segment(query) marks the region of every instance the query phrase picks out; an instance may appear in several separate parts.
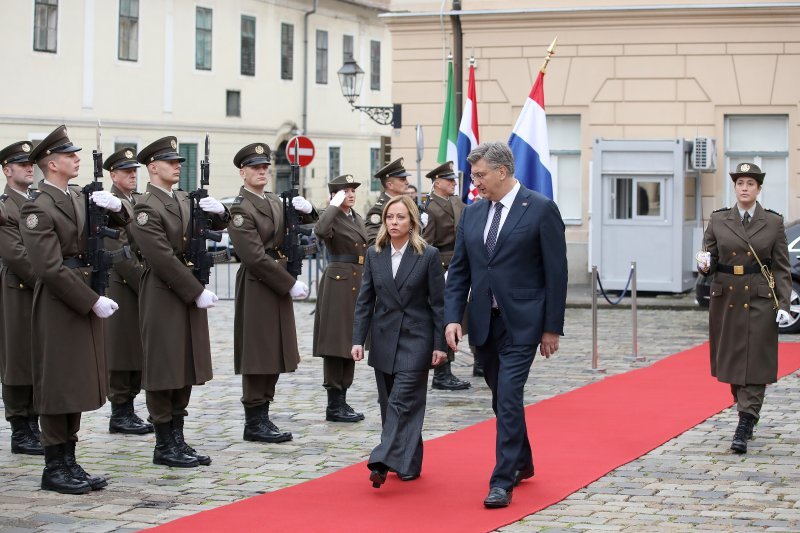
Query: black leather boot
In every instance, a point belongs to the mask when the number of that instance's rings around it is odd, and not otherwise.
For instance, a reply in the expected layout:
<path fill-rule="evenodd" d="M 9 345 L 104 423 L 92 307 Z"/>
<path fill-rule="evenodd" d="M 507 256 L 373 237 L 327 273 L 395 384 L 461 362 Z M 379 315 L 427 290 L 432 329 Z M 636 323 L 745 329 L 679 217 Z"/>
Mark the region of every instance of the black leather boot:
<path fill-rule="evenodd" d="M 107 480 L 101 476 L 93 476 L 87 473 L 76 461 L 75 453 L 76 445 L 75 441 L 70 441 L 62 445 L 64 456 L 64 463 L 75 479 L 87 482 L 92 490 L 97 490 L 107 486 Z"/>
<path fill-rule="evenodd" d="M 173 416 L 172 421 L 173 437 L 178 449 L 183 453 L 190 456 L 195 457 L 200 465 L 207 466 L 211 464 L 211 459 L 209 456 L 200 454 L 185 442 L 184 433 L 184 416 Z"/>
<path fill-rule="evenodd" d="M 483 366 L 479 360 L 475 352 L 475 348 L 473 346 L 469 346 L 474 359 L 472 375 L 475 377 L 484 377 L 484 371 Z"/>
<path fill-rule="evenodd" d="M 243 437 L 245 441 L 257 442 L 278 443 L 292 440 L 292 433 L 279 431 L 275 425 L 269 422 L 268 413 L 268 404 L 263 404 L 258 406 L 250 407 L 245 406 L 245 425 Z"/>
<path fill-rule="evenodd" d="M 739 412 L 739 420 L 730 449 L 739 454 L 747 453 L 747 443 L 748 439 L 752 438 L 753 428 L 756 422 L 756 418 L 749 413 Z"/>
<path fill-rule="evenodd" d="M 266 431 L 276 439 L 272 441 L 277 443 L 291 441 L 293 437 L 292 433 L 287 431 L 282 431 L 269 419 L 269 402 L 263 405 L 264 409 L 262 415 L 262 421 L 266 428 Z"/>
<path fill-rule="evenodd" d="M 30 433 L 33 437 L 36 442 L 40 444 L 41 438 L 41 434 L 39 426 L 39 416 L 35 414 L 29 416 L 27 420 L 30 429 Z"/>
<path fill-rule="evenodd" d="M 152 424 L 147 423 L 137 416 L 134 411 L 133 399 L 120 404 L 111 404 L 112 413 L 109 422 L 109 433 L 135 434 L 137 435 L 146 434 L 152 432 L 153 428 Z"/>
<path fill-rule="evenodd" d="M 33 435 L 28 424 L 27 418 L 20 416 L 13 416 L 9 420 L 12 429 L 11 440 L 11 453 L 34 455 L 43 455 L 44 452 L 39 441 Z"/>
<path fill-rule="evenodd" d="M 360 418 L 351 408 L 349 412 L 344 406 L 345 402 L 343 392 L 338 390 L 331 389 L 327 390 L 328 400 L 328 404 L 326 410 L 326 421 L 353 423 L 363 420 L 363 414 Z"/>
<path fill-rule="evenodd" d="M 347 389 L 343 389 L 341 393 L 341 397 L 342 407 L 345 411 L 351 415 L 355 415 L 358 419 L 358 421 L 364 420 L 364 416 L 363 413 L 356 412 L 352 407 L 348 404 L 346 399 Z"/>
<path fill-rule="evenodd" d="M 180 451 L 175 442 L 171 422 L 154 424 L 156 440 L 153 457 L 153 464 L 162 465 L 173 467 L 186 468 L 199 466 L 199 462 L 195 457 L 187 455 Z"/>
<path fill-rule="evenodd" d="M 440 390 L 464 390 L 470 388 L 471 384 L 470 382 L 462 381 L 452 374 L 450 361 L 439 366 L 434 369 L 434 375 L 432 383 L 432 388 Z"/>
<path fill-rule="evenodd" d="M 84 480 L 76 479 L 64 462 L 63 451 L 63 445 L 57 445 L 44 447 L 44 452 L 46 464 L 42 474 L 41 489 L 53 491 L 65 494 L 85 494 L 92 490 L 88 482 Z"/>

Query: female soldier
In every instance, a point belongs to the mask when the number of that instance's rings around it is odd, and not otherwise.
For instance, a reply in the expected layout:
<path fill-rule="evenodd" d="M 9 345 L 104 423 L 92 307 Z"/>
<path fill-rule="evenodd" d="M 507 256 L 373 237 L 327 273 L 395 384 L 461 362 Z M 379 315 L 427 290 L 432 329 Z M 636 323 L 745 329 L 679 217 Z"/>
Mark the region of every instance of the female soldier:
<path fill-rule="evenodd" d="M 421 473 L 423 450 L 421 433 L 424 419 L 429 368 L 445 363 L 447 357 L 443 323 L 444 279 L 439 252 L 435 247 L 426 245 L 420 234 L 419 213 L 413 201 L 404 194 L 387 200 L 383 212 L 383 222 L 374 245 L 368 249 L 362 284 L 356 306 L 351 355 L 357 361 L 364 358 L 363 345 L 369 331 L 373 339 L 368 361 L 375 371 L 383 427 L 380 444 L 373 450 L 368 461 L 371 482 L 377 489 L 385 482 L 387 473 L 391 468 L 404 482 L 416 479 Z"/>
<path fill-rule="evenodd" d="M 323 387 L 327 390 L 328 400 L 325 420 L 339 422 L 357 422 L 364 419 L 363 414 L 355 412 L 346 400 L 346 392 L 353 382 L 355 363 L 350 353 L 354 311 L 360 285 L 367 239 L 364 221 L 352 208 L 356 198 L 355 190 L 360 184 L 349 174 L 334 179 L 327 185 L 331 194 L 330 207 L 322 213 L 315 227 L 315 234 L 324 241 L 328 254 L 328 265 L 319 284 L 315 315 L 313 347 L 313 356 L 323 357 L 324 378 Z"/>
<path fill-rule="evenodd" d="M 782 216 L 761 206 L 756 200 L 760 192 L 765 174 L 754 163 L 740 163 L 731 174 L 738 204 L 733 208 L 723 208 L 712 213 L 704 238 L 704 250 L 697 255 L 699 270 L 711 276 L 709 323 L 711 374 L 722 382 L 729 384 L 740 415 L 731 448 L 735 453 L 747 453 L 747 439 L 752 438 L 753 428 L 758 421 L 766 385 L 777 380 L 777 352 L 778 334 L 777 323 L 788 319 L 791 284 L 787 245 Z"/>

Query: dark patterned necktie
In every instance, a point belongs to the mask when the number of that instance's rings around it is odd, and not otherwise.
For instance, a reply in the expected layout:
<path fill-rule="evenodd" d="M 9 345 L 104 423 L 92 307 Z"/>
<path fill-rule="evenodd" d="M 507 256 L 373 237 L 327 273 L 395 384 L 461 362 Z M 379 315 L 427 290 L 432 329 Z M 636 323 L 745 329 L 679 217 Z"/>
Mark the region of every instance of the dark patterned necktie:
<path fill-rule="evenodd" d="M 495 209 L 488 233 L 486 238 L 485 245 L 488 254 L 490 258 L 493 254 L 498 234 L 503 204 L 499 202 L 495 202 Z"/>
<path fill-rule="evenodd" d="M 749 213 L 750 212 L 745 212 L 744 216 L 743 217 L 742 222 L 745 227 L 749 224 L 751 217 Z"/>

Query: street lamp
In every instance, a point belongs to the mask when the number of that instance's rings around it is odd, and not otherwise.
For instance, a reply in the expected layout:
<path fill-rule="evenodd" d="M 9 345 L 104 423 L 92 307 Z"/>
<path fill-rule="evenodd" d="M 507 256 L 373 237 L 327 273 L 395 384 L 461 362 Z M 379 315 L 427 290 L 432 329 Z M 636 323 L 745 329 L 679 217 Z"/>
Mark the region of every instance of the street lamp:
<path fill-rule="evenodd" d="M 342 93 L 345 98 L 354 110 L 358 110 L 366 114 L 373 120 L 379 124 L 384 125 L 392 125 L 394 129 L 401 129 L 401 104 L 395 104 L 391 106 L 359 106 L 354 104 L 360 95 L 364 76 L 364 72 L 359 66 L 353 58 L 348 58 L 337 72 Z"/>

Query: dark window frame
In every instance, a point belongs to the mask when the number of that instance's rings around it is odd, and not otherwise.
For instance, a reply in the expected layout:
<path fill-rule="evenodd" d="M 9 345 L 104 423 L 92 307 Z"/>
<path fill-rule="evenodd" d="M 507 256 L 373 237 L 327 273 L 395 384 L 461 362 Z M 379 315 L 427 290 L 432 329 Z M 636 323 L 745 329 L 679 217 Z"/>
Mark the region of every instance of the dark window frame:
<path fill-rule="evenodd" d="M 371 90 L 381 90 L 381 41 L 371 40 L 370 43 L 370 86 Z"/>
<path fill-rule="evenodd" d="M 316 34 L 316 83 L 324 85 L 328 83 L 328 41 L 328 31 L 317 29 Z"/>
<path fill-rule="evenodd" d="M 211 71 L 213 64 L 213 9 L 208 7 L 196 6 L 195 33 L 195 70 Z M 200 21 L 201 14 L 208 16 L 208 27 L 200 27 Z M 202 47 L 202 57 L 201 56 L 201 45 Z"/>
<path fill-rule="evenodd" d="M 256 68 L 256 17 L 247 15 L 241 15 L 241 20 L 240 27 L 241 31 L 240 66 L 240 74 L 247 76 L 255 76 Z M 249 33 L 250 28 L 246 28 L 246 25 L 252 24 L 252 33 Z"/>
<path fill-rule="evenodd" d="M 119 0 L 118 42 L 118 59 L 124 61 L 138 62 L 139 38 L 139 0 Z M 123 53 L 123 44 L 125 41 L 127 48 L 127 54 Z M 127 4 L 128 10 L 123 10 L 123 4 Z M 132 12 L 131 6 L 135 6 L 135 16 Z"/>
<path fill-rule="evenodd" d="M 226 117 L 241 117 L 241 90 L 226 90 Z M 232 99 L 236 101 L 232 103 Z"/>
<path fill-rule="evenodd" d="M 50 53 L 57 53 L 58 43 L 58 0 L 35 0 L 34 7 L 33 48 L 34 51 Z M 54 27 L 50 28 L 50 20 L 52 16 Z M 42 41 L 42 32 L 44 32 L 44 44 Z M 52 44 L 49 40 L 52 32 Z"/>
<path fill-rule="evenodd" d="M 293 80 L 293 61 L 294 25 L 289 23 L 281 23 L 281 44 L 280 48 L 281 54 L 281 79 L 286 80 Z"/>
<path fill-rule="evenodd" d="M 342 48 L 343 54 L 343 63 L 351 59 L 354 59 L 354 51 L 355 47 L 354 45 L 355 41 L 353 35 L 343 34 Z"/>

